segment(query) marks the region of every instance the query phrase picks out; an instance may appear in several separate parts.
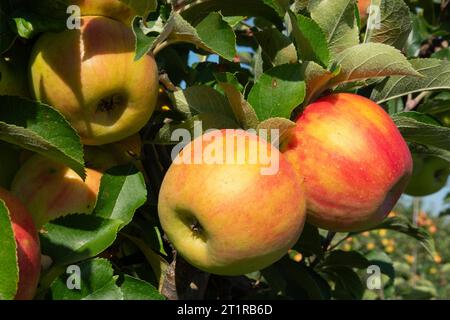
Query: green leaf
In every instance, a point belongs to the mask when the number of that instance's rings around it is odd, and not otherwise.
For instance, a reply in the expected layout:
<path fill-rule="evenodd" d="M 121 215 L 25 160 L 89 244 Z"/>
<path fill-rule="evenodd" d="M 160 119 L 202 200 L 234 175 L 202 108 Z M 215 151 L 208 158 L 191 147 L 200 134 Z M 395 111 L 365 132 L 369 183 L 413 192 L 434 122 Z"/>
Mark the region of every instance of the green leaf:
<path fill-rule="evenodd" d="M 142 23 L 142 19 L 138 17 L 135 17 L 132 23 L 132 29 L 136 39 L 135 48 L 136 53 L 135 54 L 135 62 L 147 54 L 154 46 L 157 39 L 158 39 L 159 33 L 156 31 L 151 30 L 147 30 Z"/>
<path fill-rule="evenodd" d="M 412 28 L 409 8 L 403 0 L 372 0 L 371 7 L 371 11 L 368 18 L 367 29 L 364 42 L 375 42 L 393 46 L 400 50 L 403 48 Z"/>
<path fill-rule="evenodd" d="M 124 300 L 165 300 L 165 297 L 160 294 L 157 289 L 150 284 L 142 280 L 126 275 L 125 274 L 123 282 L 120 286 L 121 292 L 122 290 Z"/>
<path fill-rule="evenodd" d="M 223 18 L 220 13 L 212 12 L 196 26 L 197 33 L 204 43 L 216 53 L 226 59 L 232 61 L 236 54 L 236 38 L 232 28 L 229 24 L 222 19 Z"/>
<path fill-rule="evenodd" d="M 411 237 L 419 241 L 429 254 L 433 256 L 435 252 L 435 247 L 433 238 L 430 235 L 425 229 L 412 225 L 408 220 L 408 219 L 402 216 L 397 216 L 388 218 L 378 225 L 374 227 L 358 232 L 359 233 L 375 230 L 382 229 L 386 229 L 391 230 L 402 233 Z"/>
<path fill-rule="evenodd" d="M 326 70 L 323 67 L 316 63 L 311 61 L 306 61 L 308 62 L 303 63 L 301 69 L 301 78 L 305 80 L 306 86 L 306 96 L 304 101 L 304 105 L 308 105 L 309 103 L 313 101 L 323 92 L 328 88 L 329 84 L 333 78 L 337 76 L 340 72 L 339 68 L 333 71 Z"/>
<path fill-rule="evenodd" d="M 120 289 L 116 284 L 116 278 L 118 277 L 113 276 L 113 270 L 110 262 L 105 259 L 93 259 L 82 263 L 78 266 L 81 272 L 80 284 L 80 289 L 69 289 L 68 284 L 73 285 L 76 281 L 77 274 L 67 273 L 61 275 L 53 282 L 49 291 L 49 295 L 52 300 L 123 300 L 123 295 Z"/>
<path fill-rule="evenodd" d="M 330 54 L 326 37 L 319 25 L 314 20 L 302 15 L 296 15 L 289 11 L 290 26 L 291 28 L 291 35 L 295 40 L 296 45 L 299 57 L 303 61 L 313 61 L 325 67 L 327 67 L 330 61 Z"/>
<path fill-rule="evenodd" d="M 71 215 L 52 221 L 44 226 L 44 232 L 40 234 L 41 240 L 41 245 L 43 254 L 50 256 L 53 261 L 53 266 L 60 266 L 73 263 L 93 257 L 102 252 L 112 244 L 116 238 L 119 229 L 122 223 L 120 220 L 116 220 L 106 219 L 92 215 Z"/>
<path fill-rule="evenodd" d="M 144 255 L 151 267 L 159 284 L 159 289 L 161 289 L 163 284 L 165 275 L 168 268 L 169 264 L 163 257 L 156 253 L 142 240 L 133 236 L 125 234 L 124 235 L 135 244 Z"/>
<path fill-rule="evenodd" d="M 252 88 L 249 94 L 248 100 L 255 110 L 259 120 L 262 121 L 276 117 L 280 117 L 289 119 L 293 110 L 303 102 L 305 95 L 305 83 L 301 78 L 301 65 L 297 64 L 288 64 L 275 67 L 265 72 L 259 79 Z"/>
<path fill-rule="evenodd" d="M 19 97 L 7 96 L 0 96 L 0 139 L 38 153 L 63 163 L 78 173 L 81 177 L 85 178 L 84 166 L 83 151 L 78 134 L 75 131 L 59 112 L 47 105 L 43 104 Z"/>
<path fill-rule="evenodd" d="M 355 251 L 350 251 L 334 250 L 329 253 L 321 266 L 326 268 L 329 267 L 341 266 L 346 267 L 363 269 L 367 268 L 370 264 L 368 260 L 360 253 Z"/>
<path fill-rule="evenodd" d="M 164 125 L 158 132 L 152 143 L 167 145 L 177 144 L 181 142 L 178 135 L 172 139 L 172 136 L 175 130 L 181 129 L 185 129 L 189 131 L 190 137 L 194 138 L 203 134 L 206 130 L 213 129 L 236 129 L 240 127 L 234 120 L 230 118 L 217 113 L 203 113 L 192 117 L 181 123 L 169 123 Z M 188 143 L 191 141 L 183 141 Z"/>
<path fill-rule="evenodd" d="M 280 281 L 276 279 L 283 278 L 286 282 L 284 295 L 297 299 L 326 300 L 330 298 L 330 289 L 326 281 L 312 269 L 308 268 L 303 264 L 297 263 L 285 257 L 279 261 L 267 269 L 261 271 L 268 281 L 271 286 L 277 286 L 277 284 L 270 281 L 272 279 Z M 278 274 L 277 277 L 267 275 L 269 269 L 271 273 Z"/>
<path fill-rule="evenodd" d="M 154 45 L 167 41 L 169 43 L 185 42 L 194 44 L 196 46 L 212 53 L 215 53 L 231 61 L 236 54 L 236 42 L 235 35 L 231 27 L 224 21 L 219 13 L 212 12 L 201 21 L 195 28 L 188 22 L 177 12 L 172 12 L 172 13 L 162 33 L 154 43 Z"/>
<path fill-rule="evenodd" d="M 19 275 L 17 256 L 17 250 L 15 238 L 11 220 L 9 214 L 8 210 L 4 202 L 0 198 L 0 266 L 1 264 L 0 273 L 0 300 L 10 300 L 14 299 L 17 289 L 18 279 Z"/>
<path fill-rule="evenodd" d="M 348 48 L 336 56 L 334 64 L 341 67 L 341 73 L 331 80 L 333 85 L 362 80 L 397 75 L 403 75 L 414 76 L 420 80 L 421 74 L 414 69 L 400 51 L 390 46 L 379 43 L 365 43 Z"/>
<path fill-rule="evenodd" d="M 311 18 L 318 23 L 318 24 L 325 33 L 328 44 L 333 56 L 334 55 L 348 48 L 359 44 L 359 31 L 355 13 L 355 0 L 309 0 L 308 9 L 311 14 Z"/>
<path fill-rule="evenodd" d="M 389 77 L 375 87 L 370 98 L 379 104 L 408 94 L 411 94 L 423 91 L 450 90 L 450 62 L 436 59 L 415 59 L 410 61 L 411 64 L 416 71 L 423 75 L 421 78 L 408 76 L 406 75 Z"/>
<path fill-rule="evenodd" d="M 415 112 L 404 112 L 392 116 L 394 121 L 405 139 L 409 142 L 432 146 L 449 151 L 450 151 L 450 128 L 432 124 L 430 124 L 430 120 L 423 114 Z"/>
<path fill-rule="evenodd" d="M 262 134 L 261 130 L 265 130 L 265 134 L 264 139 L 267 135 L 267 141 L 268 141 L 278 148 L 284 139 L 286 139 L 290 130 L 296 126 L 295 122 L 290 121 L 289 119 L 283 118 L 270 118 L 260 123 L 257 127 L 257 132 L 260 136 Z M 278 137 L 273 137 L 271 130 L 278 130 Z"/>
<path fill-rule="evenodd" d="M 181 14 L 184 18 L 192 24 L 195 25 L 207 16 L 211 12 L 220 12 L 224 16 L 237 16 L 264 17 L 272 22 L 281 23 L 279 16 L 272 6 L 268 5 L 262 0 L 225 0 L 227 1 L 219 0 L 204 0 L 202 1 L 197 1 L 189 5 L 182 9 Z"/>
<path fill-rule="evenodd" d="M 435 52 L 431 55 L 431 58 L 434 58 L 444 60 L 450 60 L 450 48 L 447 47 Z"/>
<path fill-rule="evenodd" d="M 226 98 L 220 93 L 211 87 L 204 85 L 193 85 L 184 90 L 180 90 L 169 94 L 173 104 L 174 109 L 182 113 L 186 117 L 191 117 L 203 113 L 216 113 L 232 118 L 235 116 Z"/>
<path fill-rule="evenodd" d="M 255 33 L 255 38 L 262 50 L 261 54 L 263 59 L 265 63 L 265 69 L 284 64 L 291 63 L 296 63 L 298 60 L 296 48 L 290 39 L 284 35 L 278 30 L 274 28 L 264 30 Z"/>
<path fill-rule="evenodd" d="M 320 259 L 324 254 L 322 244 L 322 238 L 319 233 L 318 228 L 307 223 L 306 222 L 301 235 L 298 241 L 293 248 L 295 250 L 301 253 L 306 257 L 309 257 L 314 255 Z"/>
<path fill-rule="evenodd" d="M 371 265 L 377 265 L 380 269 L 381 272 L 389 277 L 389 281 L 387 284 L 383 284 L 385 288 L 393 284 L 396 276 L 396 274 L 392 260 L 385 252 L 379 251 L 370 251 L 366 256 L 366 257 L 369 261 L 370 266 Z"/>
<path fill-rule="evenodd" d="M 147 199 L 147 191 L 143 175 L 137 169 L 132 166 L 115 167 L 108 171 L 103 175 L 97 202 L 93 215 L 104 218 L 121 221 L 122 222 L 121 229 L 131 221 L 137 209 L 144 205 Z"/>
<path fill-rule="evenodd" d="M 32 12 L 31 11 L 17 10 L 11 16 L 18 35 L 23 38 L 27 39 L 31 39 L 37 35 L 44 32 L 56 32 L 61 31 L 67 28 L 65 19 L 55 18 L 44 16 L 39 15 Z"/>
<path fill-rule="evenodd" d="M 325 271 L 331 278 L 335 283 L 335 287 L 333 291 L 333 296 L 338 299 L 360 300 L 363 296 L 364 292 L 364 287 L 361 280 L 357 274 L 351 268 L 342 266 L 332 266 L 334 267 L 325 269 Z"/>
<path fill-rule="evenodd" d="M 236 87 L 233 83 L 237 81 L 232 74 L 222 75 L 216 75 L 220 87 L 221 87 L 225 94 L 231 107 L 235 117 L 241 126 L 245 129 L 256 128 L 259 122 L 255 111 L 251 105 L 247 102 L 242 94 Z"/>

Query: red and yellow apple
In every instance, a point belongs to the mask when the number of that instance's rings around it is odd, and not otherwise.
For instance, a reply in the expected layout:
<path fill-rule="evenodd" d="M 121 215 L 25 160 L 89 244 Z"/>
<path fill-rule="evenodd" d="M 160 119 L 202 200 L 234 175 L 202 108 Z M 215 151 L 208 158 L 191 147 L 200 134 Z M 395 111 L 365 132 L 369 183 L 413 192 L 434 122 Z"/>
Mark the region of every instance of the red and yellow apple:
<path fill-rule="evenodd" d="M 14 179 L 12 185 L 12 193 L 16 196 L 25 204 L 32 215 L 36 226 L 39 230 L 46 223 L 59 217 L 70 214 L 81 213 L 90 213 L 94 210 L 99 190 L 102 174 L 96 170 L 88 169 L 86 171 L 87 176 L 85 181 L 74 171 L 62 164 L 40 155 L 35 155 L 28 159 L 25 163 L 19 170 Z"/>
<path fill-rule="evenodd" d="M 118 0 L 67 0 L 68 5 L 76 5 L 80 7 L 81 15 L 84 16 L 102 16 L 107 17 L 121 21 L 130 25 L 136 13 L 134 10 L 122 2 Z"/>
<path fill-rule="evenodd" d="M 158 96 L 158 70 L 154 58 L 149 53 L 135 62 L 135 40 L 132 30 L 120 22 L 104 17 L 83 17 L 81 30 L 68 30 L 58 33 L 46 33 L 39 38 L 33 49 L 30 65 L 31 88 L 36 99 L 51 105 L 61 112 L 78 132 L 83 143 L 87 145 L 100 145 L 116 142 L 136 133 L 148 122 L 155 108 Z"/>
<path fill-rule="evenodd" d="M 309 105 L 298 119 L 291 135 L 281 149 L 298 174 L 300 180 L 304 181 L 307 203 L 307 218 L 310 223 L 325 229 L 344 232 L 361 230 L 376 225 L 387 216 L 408 184 L 412 170 L 412 158 L 407 145 L 391 118 L 380 106 L 368 99 L 357 95 L 340 93 L 324 97 Z"/>
<path fill-rule="evenodd" d="M 426 196 L 437 192 L 445 186 L 450 174 L 450 166 L 448 162 L 443 159 L 433 156 L 413 155 L 413 161 L 414 167 L 411 180 L 406 189 L 405 193 L 412 196 Z"/>
<path fill-rule="evenodd" d="M 295 178 L 293 169 L 276 148 L 257 136 L 241 130 L 221 131 L 217 130 L 199 137 L 185 147 L 174 160 L 165 177 L 160 191 L 158 209 L 161 224 L 167 236 L 179 253 L 192 265 L 207 272 L 222 275 L 241 275 L 267 267 L 285 255 L 298 239 L 304 226 L 305 214 L 305 201 L 302 183 Z M 278 160 L 277 169 L 269 174 L 263 174 L 265 168 L 272 166 Z M 254 157 L 263 150 L 271 160 L 267 161 L 260 157 Z M 214 161 L 214 156 L 225 161 Z"/>
<path fill-rule="evenodd" d="M 14 196 L 8 191 L 0 187 L 0 198 L 5 204 L 9 212 L 13 231 L 17 247 L 17 257 L 19 273 L 19 277 L 17 291 L 15 297 L 16 300 L 30 300 L 34 298 L 38 284 L 41 267 L 40 261 L 41 257 L 39 240 L 36 228 L 33 222 L 31 215 L 21 201 Z"/>
<path fill-rule="evenodd" d="M 0 95 L 27 96 L 29 95 L 26 72 L 19 67 L 13 62 L 12 57 L 8 57 L 0 56 Z"/>

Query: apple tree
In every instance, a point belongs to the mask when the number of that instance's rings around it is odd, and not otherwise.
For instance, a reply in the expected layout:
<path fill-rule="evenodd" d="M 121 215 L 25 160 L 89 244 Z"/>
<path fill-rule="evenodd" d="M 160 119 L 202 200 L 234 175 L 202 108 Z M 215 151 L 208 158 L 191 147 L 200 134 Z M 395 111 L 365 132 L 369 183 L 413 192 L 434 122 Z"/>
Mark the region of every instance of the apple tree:
<path fill-rule="evenodd" d="M 26 290 L 33 299 L 340 299 L 429 298 L 437 296 L 403 294 L 415 282 L 395 282 L 406 268 L 397 261 L 410 254 L 410 249 L 385 250 L 374 247 L 370 237 L 388 232 L 394 239 L 420 245 L 431 263 L 436 260 L 435 233 L 420 221 L 418 207 L 393 209 L 402 193 L 421 198 L 445 188 L 450 170 L 450 5 L 448 1 L 363 0 L 85 0 L 1 0 L 0 5 L 0 264 L 9 267 L 0 269 L 0 299 L 24 298 L 17 293 Z M 260 178 L 251 164 L 175 167 L 176 157 L 190 152 L 194 143 L 180 147 L 178 132 L 206 137 L 217 130 L 233 129 L 252 140 L 254 149 L 266 149 L 282 159 L 277 176 Z M 21 259 L 22 239 L 16 223 L 19 205 L 21 215 L 31 215 L 40 241 L 32 253 L 40 259 L 39 284 L 25 281 L 21 275 L 30 267 Z M 275 143 L 261 134 L 263 129 L 279 133 Z M 250 150 L 237 148 L 233 155 L 246 157 Z M 435 224 L 448 228 L 444 217 Z"/>

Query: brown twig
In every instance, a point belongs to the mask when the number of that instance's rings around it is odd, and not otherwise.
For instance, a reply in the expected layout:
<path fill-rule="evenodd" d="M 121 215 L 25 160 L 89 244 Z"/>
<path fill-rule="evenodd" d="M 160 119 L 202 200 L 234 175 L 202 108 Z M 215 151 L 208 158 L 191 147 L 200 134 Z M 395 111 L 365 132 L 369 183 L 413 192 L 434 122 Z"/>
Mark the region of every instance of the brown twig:
<path fill-rule="evenodd" d="M 422 92 L 414 98 L 413 99 L 412 94 L 409 94 L 407 100 L 404 111 L 413 111 L 420 103 L 423 99 L 430 95 L 430 92 L 426 91 Z"/>

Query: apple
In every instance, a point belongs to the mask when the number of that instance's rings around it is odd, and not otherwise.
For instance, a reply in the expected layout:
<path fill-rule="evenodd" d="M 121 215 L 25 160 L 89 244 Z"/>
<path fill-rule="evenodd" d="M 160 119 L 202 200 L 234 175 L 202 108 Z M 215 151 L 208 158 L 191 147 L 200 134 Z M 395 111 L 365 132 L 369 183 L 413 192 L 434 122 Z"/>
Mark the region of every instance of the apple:
<path fill-rule="evenodd" d="M 37 41 L 33 49 L 30 65 L 30 74 L 32 93 L 36 99 L 51 105 L 61 112 L 78 132 L 84 145 L 102 145 L 118 141 L 136 133 L 148 122 L 155 108 L 158 95 L 158 68 L 152 55 L 148 54 L 135 62 L 135 40 L 132 30 L 120 22 L 104 17 L 83 17 L 81 30 L 68 30 L 58 33 L 45 33 Z"/>
<path fill-rule="evenodd" d="M 391 118 L 380 106 L 368 99 L 354 94 L 340 93 L 324 97 L 309 105 L 297 120 L 296 125 L 286 142 L 280 148 L 299 175 L 299 179 L 304 180 L 307 205 L 307 221 L 321 228 L 341 232 L 357 231 L 374 226 L 383 220 L 389 213 L 406 187 L 412 173 L 412 158 L 407 145 Z"/>
<path fill-rule="evenodd" d="M 13 58 L 9 57 L 0 56 L 0 95 L 25 96 L 25 97 L 29 95 L 26 73 L 26 71 L 21 72 L 21 68 L 16 64 Z"/>
<path fill-rule="evenodd" d="M 121 1 L 117 0 L 74 0 L 70 1 L 67 1 L 69 5 L 76 5 L 80 7 L 81 15 L 84 16 L 103 16 L 118 20 L 130 25 L 133 19 L 137 14 L 134 10 L 125 4 Z"/>
<path fill-rule="evenodd" d="M 405 193 L 412 196 L 424 196 L 432 194 L 438 191 L 444 187 L 450 174 L 450 166 L 448 162 L 440 158 L 433 156 L 426 156 L 413 154 L 413 160 L 414 168 L 411 180 L 406 189 Z"/>
<path fill-rule="evenodd" d="M 35 295 L 39 279 L 41 267 L 40 258 L 41 260 L 40 246 L 37 231 L 30 214 L 24 205 L 14 196 L 8 191 L 0 187 L 0 198 L 5 204 L 9 212 L 17 248 L 17 255 L 19 274 L 18 288 L 15 297 L 16 300 L 31 300 Z"/>
<path fill-rule="evenodd" d="M 14 177 L 20 166 L 20 161 L 19 161 L 21 153 L 19 149 L 14 147 L 14 146 L 0 140 L 0 161 L 1 165 L 0 170 L 0 187 L 4 187 L 8 190 Z"/>
<path fill-rule="evenodd" d="M 137 169 L 143 170 L 140 160 L 142 149 L 142 141 L 139 134 L 135 134 L 121 141 L 110 144 L 99 146 L 85 146 L 84 149 L 86 162 L 86 166 L 97 170 L 103 172 L 113 167 L 133 163 L 140 167 Z"/>
<path fill-rule="evenodd" d="M 305 218 L 305 209 L 304 192 L 301 182 L 295 178 L 293 169 L 276 148 L 257 136 L 241 130 L 217 130 L 199 137 L 189 144 L 176 156 L 163 181 L 159 196 L 158 210 L 161 224 L 168 238 L 180 254 L 192 265 L 207 272 L 220 275 L 241 275 L 265 268 L 279 259 L 295 244 L 303 229 Z M 270 166 L 278 160 L 278 168 L 270 174 L 262 174 L 263 170 L 269 162 L 264 162 L 261 157 L 254 161 L 250 161 L 259 150 L 265 151 L 270 157 Z M 222 151 L 227 158 L 223 163 L 210 161 L 214 155 L 220 155 Z M 203 161 L 191 163 L 185 159 L 192 160 L 203 156 Z"/>
<path fill-rule="evenodd" d="M 88 169 L 86 171 L 87 176 L 85 181 L 74 171 L 62 164 L 47 158 L 41 155 L 34 155 L 27 160 L 17 173 L 12 183 L 11 191 L 16 196 L 25 204 L 32 215 L 37 228 L 39 229 L 46 223 L 59 217 L 70 214 L 81 213 L 90 213 L 94 210 L 99 190 L 102 174 L 96 170 Z"/>

